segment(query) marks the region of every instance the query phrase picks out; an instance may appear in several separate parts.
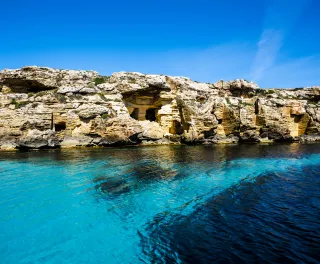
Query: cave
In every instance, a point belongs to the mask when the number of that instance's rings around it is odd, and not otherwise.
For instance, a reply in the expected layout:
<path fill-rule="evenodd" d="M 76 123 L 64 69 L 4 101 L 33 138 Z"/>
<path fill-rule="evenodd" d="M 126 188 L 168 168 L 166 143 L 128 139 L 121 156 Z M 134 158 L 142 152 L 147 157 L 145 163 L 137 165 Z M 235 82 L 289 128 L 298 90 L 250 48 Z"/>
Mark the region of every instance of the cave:
<path fill-rule="evenodd" d="M 59 122 L 55 124 L 54 127 L 56 132 L 62 131 L 66 129 L 66 122 Z"/>
<path fill-rule="evenodd" d="M 158 121 L 157 116 L 158 109 L 160 109 L 163 103 L 159 95 L 161 90 L 152 90 L 148 89 L 146 90 L 123 93 L 123 100 L 129 112 L 131 117 L 139 121 L 148 120 L 152 122 Z"/>
<path fill-rule="evenodd" d="M 290 117 L 294 119 L 294 123 L 299 123 L 300 122 L 303 115 L 298 115 L 290 114 Z"/>
<path fill-rule="evenodd" d="M 150 108 L 146 110 L 146 120 L 152 121 L 150 122 L 156 121 L 156 109 L 154 108 Z"/>
<path fill-rule="evenodd" d="M 139 109 L 138 108 L 134 108 L 130 115 L 130 117 L 134 118 L 134 119 L 138 120 L 139 116 Z"/>

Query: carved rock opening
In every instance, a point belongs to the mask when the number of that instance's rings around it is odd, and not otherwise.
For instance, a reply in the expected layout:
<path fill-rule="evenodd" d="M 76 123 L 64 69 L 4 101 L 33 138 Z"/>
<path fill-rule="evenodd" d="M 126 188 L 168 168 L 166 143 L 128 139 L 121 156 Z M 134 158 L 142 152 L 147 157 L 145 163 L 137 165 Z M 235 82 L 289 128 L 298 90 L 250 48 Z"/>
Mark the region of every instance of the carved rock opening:
<path fill-rule="evenodd" d="M 66 129 L 66 122 L 60 121 L 62 122 L 55 123 L 54 126 L 56 132 L 62 131 Z"/>
<path fill-rule="evenodd" d="M 138 120 L 139 116 L 139 108 L 134 108 L 132 112 L 130 114 L 131 117 L 137 120 Z"/>
<path fill-rule="evenodd" d="M 137 120 L 141 121 L 148 120 L 153 122 L 157 120 L 157 113 L 159 108 L 160 110 L 162 103 L 159 96 L 160 92 L 159 90 L 142 90 L 140 91 L 124 93 L 123 96 L 123 100 L 129 112 L 131 117 Z"/>
<path fill-rule="evenodd" d="M 154 108 L 150 108 L 146 110 L 146 120 L 148 120 L 152 122 L 152 121 L 156 121 L 156 109 Z"/>
<path fill-rule="evenodd" d="M 297 115 L 291 114 L 290 117 L 293 118 L 294 122 L 295 123 L 299 123 L 303 115 Z"/>

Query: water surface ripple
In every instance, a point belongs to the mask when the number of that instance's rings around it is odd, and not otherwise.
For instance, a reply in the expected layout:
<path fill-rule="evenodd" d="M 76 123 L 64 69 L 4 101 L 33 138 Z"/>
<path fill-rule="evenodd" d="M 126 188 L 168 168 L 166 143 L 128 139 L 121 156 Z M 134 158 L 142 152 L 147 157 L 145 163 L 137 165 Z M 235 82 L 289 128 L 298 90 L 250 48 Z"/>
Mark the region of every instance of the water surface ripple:
<path fill-rule="evenodd" d="M 320 263 L 320 144 L 280 144 L 275 145 L 203 146 L 168 146 L 137 148 L 83 149 L 0 153 L 0 263 Z"/>

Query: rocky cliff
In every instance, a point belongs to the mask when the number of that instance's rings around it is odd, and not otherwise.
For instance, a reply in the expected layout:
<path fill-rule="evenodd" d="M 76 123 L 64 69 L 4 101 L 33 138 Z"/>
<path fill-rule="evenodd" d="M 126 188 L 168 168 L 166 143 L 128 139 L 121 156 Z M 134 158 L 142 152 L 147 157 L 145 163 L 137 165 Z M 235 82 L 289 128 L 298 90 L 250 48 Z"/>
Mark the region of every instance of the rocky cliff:
<path fill-rule="evenodd" d="M 0 149 L 90 146 L 105 146 L 130 144 L 213 143 L 260 142 L 285 141 L 311 141 L 320 140 L 320 87 L 288 89 L 259 89 L 257 84 L 245 80 L 221 81 L 213 84 L 196 82 L 184 77 L 174 77 L 162 75 L 147 75 L 139 73 L 118 72 L 106 77 L 92 71 L 61 70 L 41 67 L 26 67 L 15 70 L 4 70 L 0 72 Z"/>

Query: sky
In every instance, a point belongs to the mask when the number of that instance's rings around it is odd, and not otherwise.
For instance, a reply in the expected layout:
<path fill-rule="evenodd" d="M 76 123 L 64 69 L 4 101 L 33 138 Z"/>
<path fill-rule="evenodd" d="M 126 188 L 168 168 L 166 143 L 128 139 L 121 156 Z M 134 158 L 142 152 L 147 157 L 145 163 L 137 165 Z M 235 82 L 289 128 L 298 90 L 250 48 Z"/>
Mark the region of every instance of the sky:
<path fill-rule="evenodd" d="M 88 1 L 62 0 L 48 1 L 40 0 L 16 1 L 1 1 L 0 32 L 0 69 L 9 68 L 18 68 L 29 65 L 68 69 L 96 70 L 103 75 L 110 75 L 114 72 L 126 71 L 183 76 L 202 82 L 213 82 L 241 78 L 257 82 L 262 88 L 284 88 L 320 85 L 320 0 L 314 0 L 193 0 L 130 1 L 124 0 L 112 1 L 92 0 Z"/>

